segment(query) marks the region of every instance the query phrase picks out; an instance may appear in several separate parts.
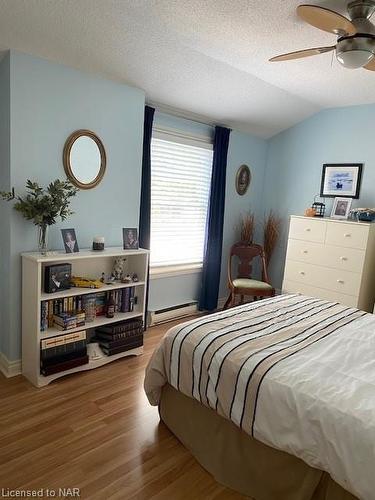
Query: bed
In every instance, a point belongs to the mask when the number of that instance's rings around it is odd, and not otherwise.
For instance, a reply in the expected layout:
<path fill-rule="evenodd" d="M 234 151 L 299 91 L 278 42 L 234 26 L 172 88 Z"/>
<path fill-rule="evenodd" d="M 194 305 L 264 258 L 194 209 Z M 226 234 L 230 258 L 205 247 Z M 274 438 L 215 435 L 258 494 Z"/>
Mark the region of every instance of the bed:
<path fill-rule="evenodd" d="M 161 418 L 204 467 L 220 482 L 258 500 L 374 500 L 375 494 L 375 317 L 362 311 L 312 297 L 290 294 L 243 305 L 178 325 L 169 330 L 149 362 L 145 378 L 145 390 L 150 403 L 159 406 Z"/>

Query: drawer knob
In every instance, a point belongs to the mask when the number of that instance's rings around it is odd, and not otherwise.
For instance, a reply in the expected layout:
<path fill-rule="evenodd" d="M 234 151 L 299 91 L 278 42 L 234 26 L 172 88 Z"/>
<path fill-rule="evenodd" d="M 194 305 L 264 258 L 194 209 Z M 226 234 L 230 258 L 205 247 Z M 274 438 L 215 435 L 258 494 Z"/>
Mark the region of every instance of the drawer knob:
<path fill-rule="evenodd" d="M 347 257 L 343 256 L 341 256 L 340 259 L 342 261 L 347 261 L 348 260 Z"/>
<path fill-rule="evenodd" d="M 349 233 L 345 233 L 344 236 L 347 237 L 351 237 L 351 234 Z"/>
<path fill-rule="evenodd" d="M 338 278 L 337 283 L 342 284 L 344 284 L 344 281 L 340 279 L 339 280 Z"/>
<path fill-rule="evenodd" d="M 304 255 L 305 254 L 308 254 L 308 251 L 307 250 L 303 250 Z"/>
<path fill-rule="evenodd" d="M 299 274 L 301 275 L 305 275 L 305 272 L 304 271 L 300 271 Z"/>
<path fill-rule="evenodd" d="M 307 232 L 310 232 L 311 230 L 311 228 L 305 228 L 306 233 Z"/>

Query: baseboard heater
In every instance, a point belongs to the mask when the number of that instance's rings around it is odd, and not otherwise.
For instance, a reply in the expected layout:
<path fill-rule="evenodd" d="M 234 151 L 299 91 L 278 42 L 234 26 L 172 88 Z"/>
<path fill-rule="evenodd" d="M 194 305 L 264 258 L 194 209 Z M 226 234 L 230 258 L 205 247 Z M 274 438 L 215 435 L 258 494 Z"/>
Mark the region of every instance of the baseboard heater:
<path fill-rule="evenodd" d="M 197 313 L 198 310 L 197 301 L 191 302 L 157 310 L 152 311 L 152 310 L 148 312 L 148 326 L 154 326 L 166 322 L 181 318 L 192 315 Z"/>

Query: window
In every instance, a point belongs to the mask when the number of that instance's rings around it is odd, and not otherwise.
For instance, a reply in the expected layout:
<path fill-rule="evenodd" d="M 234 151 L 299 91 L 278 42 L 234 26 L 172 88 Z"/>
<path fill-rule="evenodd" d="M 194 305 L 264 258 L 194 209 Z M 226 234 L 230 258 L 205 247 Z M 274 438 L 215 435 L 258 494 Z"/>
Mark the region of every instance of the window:
<path fill-rule="evenodd" d="M 156 131 L 153 135 L 151 146 L 151 249 L 150 262 L 152 267 L 193 264 L 201 264 L 203 259 L 206 220 L 210 190 L 212 163 L 212 145 L 207 140 L 189 137 L 178 133 Z"/>

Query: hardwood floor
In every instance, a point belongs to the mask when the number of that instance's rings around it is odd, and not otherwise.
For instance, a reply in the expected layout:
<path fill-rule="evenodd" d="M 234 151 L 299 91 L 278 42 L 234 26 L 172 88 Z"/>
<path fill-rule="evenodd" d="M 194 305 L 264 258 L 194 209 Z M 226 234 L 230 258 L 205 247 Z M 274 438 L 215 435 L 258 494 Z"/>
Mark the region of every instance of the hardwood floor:
<path fill-rule="evenodd" d="M 244 497 L 219 485 L 199 464 L 159 420 L 157 408 L 150 406 L 143 391 L 144 370 L 150 356 L 164 333 L 173 323 L 149 329 L 146 336 L 144 356 L 120 360 L 101 368 L 61 379 L 44 388 L 36 389 L 21 376 L 7 379 L 0 375 L 0 498 L 4 498 L 8 489 L 31 490 L 43 489 L 43 498 L 51 498 L 46 489 L 54 490 L 58 499 L 64 497 L 58 488 L 80 488 L 80 499 L 163 500 L 188 500 L 192 499 L 239 500 Z"/>

